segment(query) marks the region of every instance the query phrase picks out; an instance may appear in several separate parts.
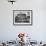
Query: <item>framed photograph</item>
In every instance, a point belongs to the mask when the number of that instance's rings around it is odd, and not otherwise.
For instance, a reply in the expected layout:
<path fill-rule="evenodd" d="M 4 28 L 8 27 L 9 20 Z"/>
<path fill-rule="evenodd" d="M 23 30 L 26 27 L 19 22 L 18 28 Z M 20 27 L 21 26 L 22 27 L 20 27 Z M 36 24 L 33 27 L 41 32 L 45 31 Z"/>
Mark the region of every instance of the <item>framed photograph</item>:
<path fill-rule="evenodd" d="M 16 25 L 32 25 L 32 10 L 13 10 L 13 24 Z"/>

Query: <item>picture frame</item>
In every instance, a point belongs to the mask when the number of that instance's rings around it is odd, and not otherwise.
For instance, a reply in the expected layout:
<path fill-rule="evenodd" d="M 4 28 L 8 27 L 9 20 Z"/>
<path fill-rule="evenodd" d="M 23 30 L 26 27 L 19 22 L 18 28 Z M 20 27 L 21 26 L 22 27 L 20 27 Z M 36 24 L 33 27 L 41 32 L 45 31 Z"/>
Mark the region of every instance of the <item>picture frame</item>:
<path fill-rule="evenodd" d="M 32 10 L 13 10 L 13 25 L 32 25 Z"/>

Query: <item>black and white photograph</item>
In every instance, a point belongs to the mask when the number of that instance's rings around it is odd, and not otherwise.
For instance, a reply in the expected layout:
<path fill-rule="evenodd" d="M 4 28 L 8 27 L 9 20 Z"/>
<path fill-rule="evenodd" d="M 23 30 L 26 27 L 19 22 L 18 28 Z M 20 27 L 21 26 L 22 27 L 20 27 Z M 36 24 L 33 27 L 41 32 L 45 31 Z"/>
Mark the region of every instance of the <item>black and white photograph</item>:
<path fill-rule="evenodd" d="M 18 25 L 21 24 L 19 25 L 28 24 L 32 24 L 32 10 L 13 10 L 13 24 L 16 25 L 16 24 Z"/>

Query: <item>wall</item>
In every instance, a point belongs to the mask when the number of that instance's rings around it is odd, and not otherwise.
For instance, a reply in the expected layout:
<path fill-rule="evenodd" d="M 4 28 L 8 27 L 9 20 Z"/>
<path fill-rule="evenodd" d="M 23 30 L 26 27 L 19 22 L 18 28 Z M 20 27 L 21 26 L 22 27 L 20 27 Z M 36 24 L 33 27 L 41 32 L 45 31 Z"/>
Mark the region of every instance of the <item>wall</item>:
<path fill-rule="evenodd" d="M 25 32 L 31 35 L 31 37 L 34 41 L 35 40 L 39 41 L 44 40 L 42 41 L 46 40 L 46 1 L 44 0 L 17 0 L 16 3 L 15 2 L 13 6 L 10 2 L 9 2 L 6 0 L 0 0 L 0 40 L 12 40 L 10 39 L 15 40 L 15 38 L 16 38 L 18 33 L 21 32 Z M 33 25 L 31 26 L 14 26 L 13 23 L 13 10 L 18 10 L 16 9 L 20 10 L 18 9 L 22 10 L 21 9 L 31 10 L 32 8 L 33 12 Z"/>

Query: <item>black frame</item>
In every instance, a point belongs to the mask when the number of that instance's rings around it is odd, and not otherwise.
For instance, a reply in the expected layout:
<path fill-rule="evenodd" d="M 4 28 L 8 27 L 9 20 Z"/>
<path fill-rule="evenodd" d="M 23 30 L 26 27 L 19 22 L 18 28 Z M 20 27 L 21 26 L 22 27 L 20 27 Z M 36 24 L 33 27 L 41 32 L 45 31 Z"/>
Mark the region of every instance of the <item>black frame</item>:
<path fill-rule="evenodd" d="M 24 25 L 22 26 L 28 25 L 32 25 L 33 23 L 33 11 L 31 10 L 13 10 L 13 25 Z M 31 24 L 14 24 L 14 12 L 17 11 L 31 11 Z"/>

